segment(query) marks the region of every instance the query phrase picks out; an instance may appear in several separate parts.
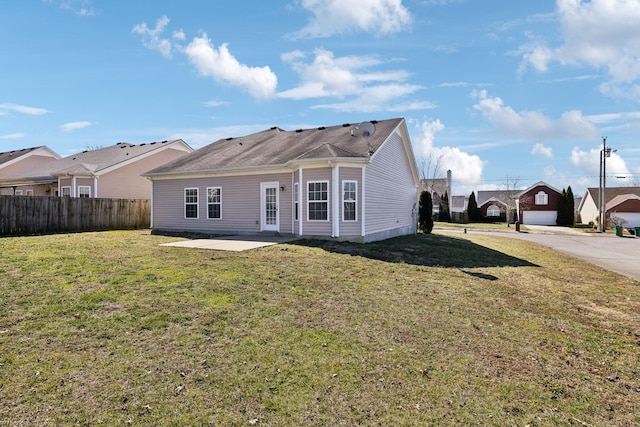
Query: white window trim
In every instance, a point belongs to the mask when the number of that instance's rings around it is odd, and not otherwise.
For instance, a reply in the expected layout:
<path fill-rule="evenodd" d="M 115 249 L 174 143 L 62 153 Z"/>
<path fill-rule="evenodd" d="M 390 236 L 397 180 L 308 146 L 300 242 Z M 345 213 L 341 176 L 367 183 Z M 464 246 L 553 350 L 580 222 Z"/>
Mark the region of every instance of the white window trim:
<path fill-rule="evenodd" d="M 23 194 L 23 190 L 15 190 L 14 193 L 15 196 L 22 196 Z"/>
<path fill-rule="evenodd" d="M 206 193 L 207 201 L 207 219 L 214 220 L 222 220 L 222 187 L 220 186 L 217 186 L 213 187 L 207 187 L 207 195 Z M 219 205 L 220 207 L 220 217 L 217 218 L 209 216 L 209 206 L 212 205 Z M 218 189 L 220 194 L 220 201 L 218 202 L 210 202 L 209 199 L 209 190 L 216 190 L 214 189 Z"/>
<path fill-rule="evenodd" d="M 341 185 L 342 189 L 342 214 L 341 214 L 343 222 L 358 222 L 358 202 L 357 204 L 358 196 L 358 182 L 355 180 L 343 180 Z M 355 186 L 355 200 L 345 200 L 345 190 L 344 185 L 352 182 Z M 345 202 L 349 202 L 354 203 L 354 207 L 355 219 L 345 219 Z"/>
<path fill-rule="evenodd" d="M 306 182 L 307 188 L 307 222 L 330 222 L 330 212 L 329 193 L 329 189 L 330 189 L 328 180 L 312 180 Z M 320 202 L 317 200 L 313 200 L 313 201 L 309 199 L 309 185 L 312 184 L 322 184 L 322 183 L 326 184 L 327 188 L 327 197 L 325 201 L 319 201 L 326 203 L 327 207 L 326 212 L 327 210 L 327 219 L 319 219 L 321 220 L 316 219 L 312 220 L 309 218 L 310 210 L 310 204 Z"/>
<path fill-rule="evenodd" d="M 78 196 L 77 196 L 78 198 L 82 197 L 81 195 L 81 191 L 82 189 L 86 189 L 88 193 L 88 198 L 91 198 L 91 186 L 78 186 Z"/>
<path fill-rule="evenodd" d="M 26 196 L 33 196 L 34 194 L 34 190 L 30 189 L 31 190 L 26 190 L 25 193 Z"/>
<path fill-rule="evenodd" d="M 62 186 L 61 189 L 60 193 L 61 197 L 70 197 L 71 195 L 71 186 Z M 68 189 L 68 194 L 65 194 L 65 189 Z"/>
<path fill-rule="evenodd" d="M 535 194 L 535 205 L 548 205 L 548 194 L 542 190 Z"/>
<path fill-rule="evenodd" d="M 199 189 L 196 187 L 186 187 L 183 191 L 183 213 L 184 219 L 189 220 L 199 219 Z M 186 213 L 186 209 L 187 205 L 196 205 L 196 216 L 194 217 L 187 217 Z M 196 201 L 195 203 L 191 202 L 187 203 L 187 190 L 195 190 Z"/>
<path fill-rule="evenodd" d="M 490 217 L 499 217 L 501 213 L 501 211 L 499 207 L 495 205 L 490 205 L 487 209 L 487 216 Z M 490 212 L 493 212 L 494 214 L 490 214 Z M 495 211 L 496 213 L 497 211 L 497 215 L 495 215 Z"/>

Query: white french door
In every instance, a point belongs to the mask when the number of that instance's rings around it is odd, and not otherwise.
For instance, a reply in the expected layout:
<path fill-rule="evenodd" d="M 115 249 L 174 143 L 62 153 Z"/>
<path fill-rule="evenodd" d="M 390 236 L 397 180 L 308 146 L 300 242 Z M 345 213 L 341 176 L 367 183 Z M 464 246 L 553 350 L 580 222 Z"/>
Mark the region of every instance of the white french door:
<path fill-rule="evenodd" d="M 279 231 L 279 182 L 270 182 L 268 183 L 261 183 L 261 231 Z"/>

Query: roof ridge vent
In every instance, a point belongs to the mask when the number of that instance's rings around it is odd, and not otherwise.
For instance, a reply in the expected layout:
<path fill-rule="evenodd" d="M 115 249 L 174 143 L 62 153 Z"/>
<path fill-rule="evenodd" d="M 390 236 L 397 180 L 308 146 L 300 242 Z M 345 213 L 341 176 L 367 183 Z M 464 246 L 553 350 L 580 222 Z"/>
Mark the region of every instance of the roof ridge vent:
<path fill-rule="evenodd" d="M 324 126 L 320 126 L 322 127 L 318 127 L 318 130 L 324 130 L 327 128 Z"/>
<path fill-rule="evenodd" d="M 231 137 L 226 138 L 227 141 L 233 140 L 235 138 Z"/>
<path fill-rule="evenodd" d="M 342 127 L 347 127 L 352 126 L 348 123 L 344 123 L 343 125 L 342 123 Z"/>
<path fill-rule="evenodd" d="M 294 132 L 299 133 L 303 132 L 303 129 L 298 129 Z"/>

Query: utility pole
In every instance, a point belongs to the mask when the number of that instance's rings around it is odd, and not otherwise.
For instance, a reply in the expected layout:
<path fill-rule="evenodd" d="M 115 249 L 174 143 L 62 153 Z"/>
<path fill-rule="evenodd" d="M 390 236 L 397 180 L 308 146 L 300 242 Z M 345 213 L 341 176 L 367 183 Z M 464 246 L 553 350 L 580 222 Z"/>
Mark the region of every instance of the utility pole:
<path fill-rule="evenodd" d="M 603 137 L 603 147 L 600 153 L 600 171 L 599 194 L 599 206 L 598 229 L 599 232 L 603 232 L 606 231 L 606 208 L 605 203 L 606 199 L 605 195 L 606 189 L 606 158 L 610 156 L 612 151 L 610 147 L 607 147 L 606 142 L 607 137 Z M 618 150 L 613 150 L 614 153 Z"/>

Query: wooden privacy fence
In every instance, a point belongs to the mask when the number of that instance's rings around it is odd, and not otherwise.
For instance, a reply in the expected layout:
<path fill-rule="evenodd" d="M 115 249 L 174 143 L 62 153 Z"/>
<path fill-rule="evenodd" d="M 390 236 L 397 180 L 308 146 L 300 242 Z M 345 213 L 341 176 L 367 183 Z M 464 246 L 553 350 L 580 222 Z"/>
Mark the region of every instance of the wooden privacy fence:
<path fill-rule="evenodd" d="M 95 231 L 119 229 L 141 229 L 150 227 L 150 201 L 137 199 L 117 199 L 81 198 L 38 196 L 0 196 L 0 235 L 23 235 L 68 232 Z"/>

